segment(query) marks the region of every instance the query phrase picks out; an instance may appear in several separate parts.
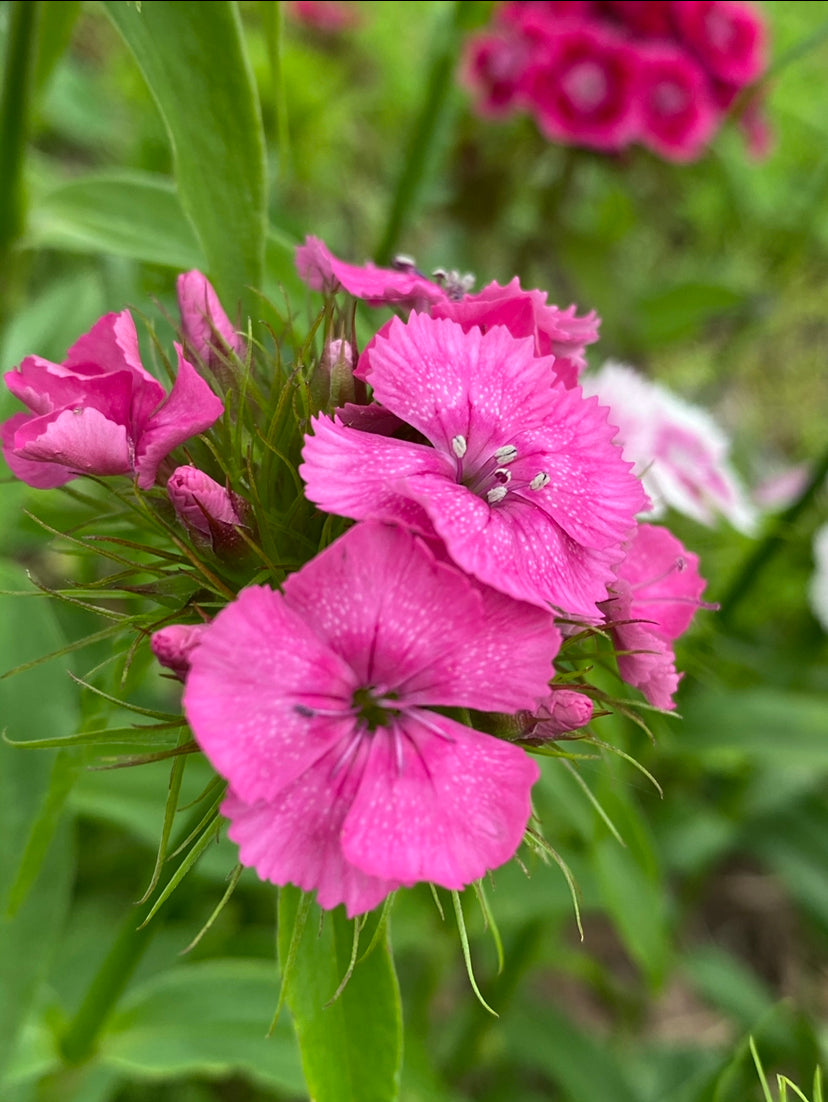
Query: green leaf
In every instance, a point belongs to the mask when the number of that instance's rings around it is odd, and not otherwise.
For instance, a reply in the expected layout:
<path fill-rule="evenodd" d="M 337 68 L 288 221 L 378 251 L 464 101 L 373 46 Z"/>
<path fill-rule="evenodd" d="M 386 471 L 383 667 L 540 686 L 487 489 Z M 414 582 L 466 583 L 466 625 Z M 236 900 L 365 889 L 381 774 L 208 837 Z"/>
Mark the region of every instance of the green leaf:
<path fill-rule="evenodd" d="M 92 174 L 74 180 L 43 195 L 33 209 L 29 222 L 26 244 L 35 248 L 54 248 L 94 255 L 103 252 L 178 269 L 202 268 L 205 264 L 204 253 L 190 223 L 185 216 L 174 186 L 166 177 L 145 173 L 119 171 Z"/>
<path fill-rule="evenodd" d="M 0 1069 L 6 1064 L 50 961 L 49 949 L 57 944 L 68 900 L 73 868 L 70 839 L 66 830 L 56 830 L 57 822 L 50 808 L 41 813 L 48 796 L 55 756 L 49 752 L 26 752 L 0 742 L 0 978 Z M 47 732 L 62 733 L 76 722 L 76 701 L 72 684 L 60 668 L 41 666 L 0 683 L 0 715 L 6 731 L 21 736 Z M 59 632 L 51 607 L 10 597 L 0 598 L 0 653 L 15 659 L 32 657 L 61 643 Z M 0 571 L 0 588 L 18 588 L 26 584 L 24 571 L 5 565 Z M 16 883 L 14 918 L 6 914 L 10 891 Z M 26 865 L 19 864 L 25 852 Z"/>
<path fill-rule="evenodd" d="M 127 4 L 121 0 L 103 0 L 103 7 L 129 46 L 155 99 L 168 130 L 175 157 L 176 178 L 181 205 L 192 222 L 206 257 L 208 271 L 229 314 L 235 314 L 235 304 L 241 299 L 248 311 L 255 301 L 247 289 L 262 286 L 266 223 L 266 185 L 264 139 L 258 100 L 236 4 L 217 0 L 207 4 L 189 0 L 172 3 Z"/>
<path fill-rule="evenodd" d="M 525 1004 L 504 1017 L 504 1028 L 510 1056 L 522 1066 L 538 1069 L 547 1074 L 564 1092 L 563 1097 L 574 1102 L 599 1099 L 603 1102 L 642 1102 L 641 1096 L 629 1083 L 624 1067 L 607 1045 L 574 1026 L 568 1017 L 553 1010 L 548 1005 L 532 1008 Z"/>
<path fill-rule="evenodd" d="M 108 1024 L 100 1042 L 100 1061 L 105 1065 L 122 1070 L 135 1077 L 157 1079 L 195 1075 L 222 1077 L 241 1072 L 264 1085 L 299 1094 L 304 1090 L 301 1069 L 287 1019 L 268 1037 L 267 1032 L 279 994 L 275 962 L 238 958 L 182 965 L 152 978 L 129 991 Z"/>
<path fill-rule="evenodd" d="M 279 914 L 279 953 L 288 1004 L 292 1013 L 310 1096 L 317 1102 L 393 1102 L 398 1096 L 402 1041 L 402 1028 L 400 996 L 387 936 L 380 936 L 367 957 L 358 960 L 352 974 L 338 997 L 331 1002 L 349 968 L 354 941 L 354 922 L 347 920 L 341 907 L 323 914 L 315 904 L 301 930 L 297 931 L 298 947 L 292 945 L 295 925 L 302 901 L 302 892 L 291 886 L 280 889 Z M 376 912 L 368 916 L 360 935 L 360 953 L 370 945 L 380 919 Z"/>
<path fill-rule="evenodd" d="M 757 758 L 772 764 L 785 766 L 800 765 L 825 770 L 825 739 L 828 734 L 828 722 L 824 697 L 769 688 L 752 688 L 733 691 L 711 690 L 690 697 L 684 710 L 682 730 L 664 740 L 665 748 L 673 747 L 677 753 L 686 754 L 686 746 L 692 746 L 694 755 L 717 763 L 739 765 L 747 759 Z"/>

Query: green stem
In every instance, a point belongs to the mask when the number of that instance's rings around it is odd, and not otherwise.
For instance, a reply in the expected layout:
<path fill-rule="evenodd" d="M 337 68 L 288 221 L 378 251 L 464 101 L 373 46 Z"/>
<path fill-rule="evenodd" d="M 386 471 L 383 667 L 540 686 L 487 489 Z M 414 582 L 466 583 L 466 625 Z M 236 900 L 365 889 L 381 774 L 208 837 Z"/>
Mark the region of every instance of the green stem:
<path fill-rule="evenodd" d="M 720 617 L 722 623 L 730 623 L 735 610 L 754 587 L 760 573 L 788 540 L 792 526 L 809 505 L 828 477 L 828 449 L 814 466 L 809 482 L 798 498 L 780 515 L 761 541 L 749 555 L 731 583 L 720 603 Z"/>
<path fill-rule="evenodd" d="M 22 232 L 25 212 L 23 176 L 31 110 L 31 102 L 37 53 L 37 35 L 41 5 L 39 0 L 12 0 L 8 5 L 8 30 L 3 80 L 0 92 L 0 149 L 3 153 L 0 168 L 0 323 L 10 314 L 10 289 L 13 285 L 13 268 L 10 255 Z"/>
<path fill-rule="evenodd" d="M 395 251 L 403 230 L 410 218 L 425 176 L 432 162 L 437 138 L 448 113 L 450 93 L 453 87 L 457 55 L 462 34 L 475 24 L 478 4 L 469 0 L 456 0 L 450 18 L 435 29 L 434 42 L 422 104 L 409 140 L 382 239 L 374 257 L 379 264 L 389 263 Z"/>
<path fill-rule="evenodd" d="M 136 915 L 129 913 L 116 939 L 95 975 L 77 1012 L 60 1040 L 61 1055 L 68 1065 L 81 1065 L 92 1055 L 101 1028 L 128 983 L 159 923 L 153 922 L 141 928 L 136 928 Z"/>

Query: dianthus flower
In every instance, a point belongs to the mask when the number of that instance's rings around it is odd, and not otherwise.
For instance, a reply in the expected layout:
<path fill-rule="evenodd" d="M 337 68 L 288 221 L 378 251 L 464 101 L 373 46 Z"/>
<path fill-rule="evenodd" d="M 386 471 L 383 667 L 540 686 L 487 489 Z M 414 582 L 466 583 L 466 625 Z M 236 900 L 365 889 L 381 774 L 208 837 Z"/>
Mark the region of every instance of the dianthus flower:
<path fill-rule="evenodd" d="M 564 310 L 547 302 L 546 291 L 521 289 L 519 280 L 516 276 L 504 287 L 494 281 L 478 292 L 465 294 L 459 299 L 441 301 L 432 305 L 430 312 L 432 317 L 448 318 L 459 323 L 466 332 L 476 325 L 484 332 L 495 325 L 504 325 L 514 337 L 533 337 L 537 356 L 554 356 L 553 370 L 555 379 L 572 388 L 586 364 L 585 346 L 597 341 L 600 321 L 595 311 L 581 317 L 576 316 L 574 304 Z"/>
<path fill-rule="evenodd" d="M 82 474 L 112 475 L 135 474 L 140 489 L 152 487 L 160 462 L 179 444 L 210 427 L 224 411 L 222 404 L 176 344 L 179 371 L 170 394 L 142 367 L 135 324 L 128 310 L 104 316 L 70 348 L 62 365 L 34 356 L 26 357 L 18 368 L 4 375 L 9 390 L 29 407 L 30 413 L 16 413 L 0 427 L 6 461 L 15 476 L 37 488 L 55 488 Z"/>
<path fill-rule="evenodd" d="M 404 523 L 426 535 L 436 531 L 453 561 L 480 581 L 515 598 L 593 620 L 634 523 L 634 515 L 647 503 L 640 484 L 612 441 L 615 431 L 596 399 L 584 399 L 579 389 L 553 383 L 554 358 L 535 355 L 534 339 L 516 339 L 499 324 L 485 333 L 475 326 L 467 332 L 455 322 L 413 313 L 406 325 L 395 318 L 363 354 L 359 369 L 382 409 L 418 437 L 414 441 L 345 425 L 340 416 L 315 418 L 303 452 L 302 474 L 308 498 L 327 511 L 356 519 L 380 519 Z"/>
<path fill-rule="evenodd" d="M 618 579 L 611 588 L 611 597 L 603 605 L 607 622 L 619 652 L 617 658 L 619 672 L 624 681 L 640 690 L 651 704 L 660 709 L 671 710 L 675 707 L 674 695 L 682 675 L 677 674 L 672 642 L 687 629 L 697 609 L 706 583 L 698 572 L 698 557 L 684 548 L 680 541 L 665 528 L 643 524 L 638 529 L 625 558 L 618 570 Z"/>
<path fill-rule="evenodd" d="M 660 515 L 668 506 L 706 525 L 714 524 L 717 513 L 722 515 L 735 527 L 749 535 L 755 530 L 756 513 L 729 462 L 730 445 L 723 431 L 706 410 L 685 401 L 658 383 L 649 380 L 627 365 L 609 361 L 598 371 L 582 380 L 583 392 L 597 395 L 601 403 L 610 407 L 610 421 L 618 427 L 617 442 L 622 446 L 625 458 L 634 463 L 652 502 L 654 516 Z"/>
<path fill-rule="evenodd" d="M 606 150 L 618 150 L 629 144 L 637 131 L 638 117 L 637 89 L 638 53 L 630 44 L 595 24 L 566 26 L 534 55 L 527 69 L 523 86 L 523 102 L 534 114 L 541 130 L 551 139 L 575 142 Z"/>
<path fill-rule="evenodd" d="M 370 262 L 362 266 L 349 264 L 336 258 L 321 240 L 312 236 L 307 236 L 304 244 L 296 249 L 296 266 L 299 275 L 312 289 L 330 293 L 342 287 L 350 294 L 374 306 L 385 305 L 404 306 L 418 310 L 427 309 L 430 303 L 444 300 L 447 296 L 442 286 L 418 272 L 413 263 L 405 258 L 400 258 L 397 267 L 390 269 L 380 268 Z"/>
<path fill-rule="evenodd" d="M 530 813 L 530 788 L 539 775 L 536 764 L 518 747 L 476 731 L 436 711 L 436 706 L 516 712 L 545 693 L 560 639 L 551 615 L 478 586 L 453 566 L 437 560 L 424 543 L 401 527 L 360 523 L 284 582 L 282 594 L 265 587 L 250 587 L 216 616 L 192 653 L 184 697 L 185 710 L 197 741 L 217 771 L 230 781 L 222 812 L 230 821 L 229 837 L 240 846 L 240 860 L 265 879 L 317 892 L 318 903 L 327 910 L 344 902 L 349 916 L 372 909 L 393 889 L 425 880 L 457 890 L 512 857 L 520 842 Z"/>
<path fill-rule="evenodd" d="M 696 62 L 671 44 L 658 44 L 640 50 L 639 73 L 639 139 L 669 160 L 687 161 L 699 157 L 719 123 L 719 113 L 710 91 L 704 72 Z"/>

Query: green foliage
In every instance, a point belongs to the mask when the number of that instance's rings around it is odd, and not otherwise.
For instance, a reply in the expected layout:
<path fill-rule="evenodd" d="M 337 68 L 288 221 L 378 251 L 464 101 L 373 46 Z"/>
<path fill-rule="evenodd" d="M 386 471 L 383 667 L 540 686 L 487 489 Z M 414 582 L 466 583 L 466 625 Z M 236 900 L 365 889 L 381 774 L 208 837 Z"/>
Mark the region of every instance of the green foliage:
<path fill-rule="evenodd" d="M 348 921 L 340 908 L 324 914 L 314 905 L 309 907 L 298 890 L 287 886 L 279 892 L 279 956 L 286 1001 L 294 1021 L 306 1079 L 312 1097 L 320 1102 L 392 1102 L 397 1096 L 402 1046 L 402 1027 L 399 991 L 391 957 L 384 911 L 374 912 L 364 920 Z"/>
<path fill-rule="evenodd" d="M 272 889 L 238 870 L 236 848 L 220 835 L 218 783 L 181 728 L 179 686 L 153 675 L 146 635 L 162 623 L 203 618 L 243 583 L 280 580 L 340 529 L 314 515 L 298 480 L 297 428 L 330 396 L 314 388 L 319 347 L 336 327 L 362 348 L 385 316 L 313 303 L 293 271 L 292 244 L 313 232 L 355 263 L 393 245 L 421 263 L 476 270 L 479 285 L 513 276 L 604 318 L 600 356 L 625 356 L 679 392 L 713 407 L 735 436 L 737 462 L 753 484 L 786 462 L 817 462 L 824 447 L 828 134 L 823 98 L 828 4 L 766 2 L 775 65 L 766 96 L 777 147 L 763 164 L 748 159 L 732 124 L 697 165 L 667 165 L 640 151 L 616 158 L 549 145 L 526 120 L 480 121 L 452 77 L 466 22 L 485 18 L 485 5 L 421 2 L 357 5 L 358 23 L 334 37 L 292 23 L 286 5 L 105 2 L 6 4 L 0 26 L 7 63 L 0 124 L 5 163 L 0 235 L 4 371 L 32 351 L 56 359 L 101 313 L 128 305 L 150 311 L 145 359 L 164 378 L 177 269 L 204 268 L 243 329 L 251 317 L 260 372 L 230 362 L 221 388 L 230 410 L 210 441 L 187 445 L 193 462 L 250 493 L 249 557 L 236 565 L 201 555 L 154 490 L 152 514 L 129 489 L 88 483 L 47 495 L 7 481 L 0 496 L 4 591 L 29 595 L 0 597 L 0 669 L 23 668 L 0 682 L 0 714 L 8 742 L 0 743 L 0 1096 L 12 1102 L 253 1102 L 313 1098 L 498 1102 L 822 1102 L 825 1050 L 823 973 L 828 929 L 825 693 L 828 643 L 806 607 L 813 531 L 828 515 L 823 479 L 755 545 L 727 530 L 676 524 L 728 614 L 703 613 L 682 654 L 681 721 L 644 714 L 655 741 L 621 709 L 593 722 L 594 740 L 560 743 L 543 759 L 532 837 L 512 864 L 460 900 L 418 889 L 398 893 L 390 915 L 372 916 L 358 934 L 340 913 L 302 912 L 294 889 L 281 892 L 276 982 Z M 571 664 L 602 676 L 608 658 L 598 644 Z M 384 922 L 393 923 L 399 991 Z"/>

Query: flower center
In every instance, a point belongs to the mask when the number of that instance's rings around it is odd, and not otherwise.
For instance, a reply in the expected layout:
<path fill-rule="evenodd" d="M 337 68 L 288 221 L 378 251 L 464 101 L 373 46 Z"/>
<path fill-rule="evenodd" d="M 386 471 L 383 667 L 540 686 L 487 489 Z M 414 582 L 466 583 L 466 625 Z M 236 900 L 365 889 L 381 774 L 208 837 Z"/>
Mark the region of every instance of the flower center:
<path fill-rule="evenodd" d="M 374 688 L 360 688 L 355 691 L 352 698 L 352 708 L 357 720 L 359 728 L 366 729 L 372 733 L 381 727 L 390 726 L 392 720 L 400 714 L 400 709 L 393 706 L 393 702 L 397 701 L 397 694 L 392 692 L 376 697 Z"/>
<path fill-rule="evenodd" d="M 468 449 L 466 438 L 458 434 L 450 442 L 456 461 L 456 480 L 477 496 L 484 497 L 492 507 L 506 500 L 510 493 L 527 490 L 536 492 L 544 488 L 550 481 L 549 475 L 544 471 L 538 471 L 530 478 L 513 477 L 513 471 L 509 468 L 519 456 L 516 446 L 509 444 L 498 448 L 480 464 L 465 469 L 463 461 Z"/>

